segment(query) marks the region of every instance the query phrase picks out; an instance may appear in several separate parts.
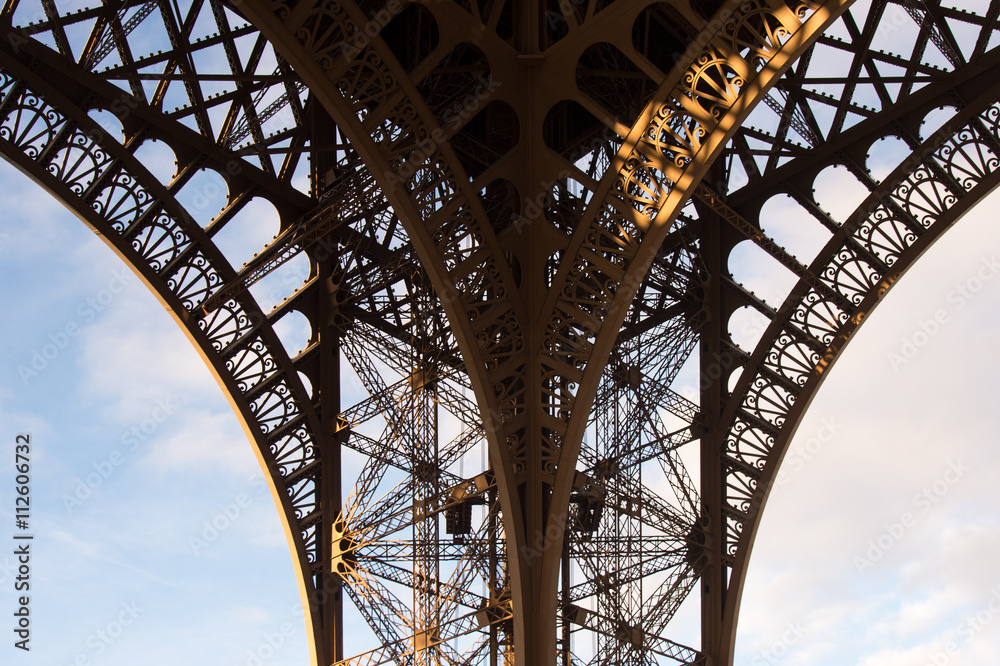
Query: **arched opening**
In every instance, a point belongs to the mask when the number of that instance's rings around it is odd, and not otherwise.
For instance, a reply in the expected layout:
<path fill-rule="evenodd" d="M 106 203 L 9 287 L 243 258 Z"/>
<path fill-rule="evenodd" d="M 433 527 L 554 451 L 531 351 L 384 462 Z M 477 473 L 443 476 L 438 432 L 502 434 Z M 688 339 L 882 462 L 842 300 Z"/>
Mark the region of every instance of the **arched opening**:
<path fill-rule="evenodd" d="M 136 159 L 153 175 L 164 185 L 169 185 L 177 174 L 177 165 L 176 156 L 173 151 L 166 143 L 156 140 L 145 140 L 134 152 Z"/>
<path fill-rule="evenodd" d="M 221 174 L 211 169 L 199 169 L 186 180 L 177 195 L 177 199 L 201 226 L 206 227 L 216 218 L 226 205 L 230 192 L 225 180 Z M 230 262 L 238 268 L 241 264 L 230 256 L 229 248 L 226 243 L 219 243 Z M 249 242 L 257 241 L 253 237 Z M 243 235 L 248 232 L 243 230 Z"/>
<path fill-rule="evenodd" d="M 751 241 L 747 240 L 739 243 L 734 247 L 729 256 L 728 268 L 737 283 L 773 308 L 780 305 L 785 296 L 796 282 L 796 276 L 765 251 Z"/>
<path fill-rule="evenodd" d="M 822 210 L 830 214 L 834 220 L 841 223 L 853 212 L 869 194 L 869 190 L 845 167 L 841 165 L 834 165 L 825 169 L 816 176 L 813 183 L 813 198 Z"/>

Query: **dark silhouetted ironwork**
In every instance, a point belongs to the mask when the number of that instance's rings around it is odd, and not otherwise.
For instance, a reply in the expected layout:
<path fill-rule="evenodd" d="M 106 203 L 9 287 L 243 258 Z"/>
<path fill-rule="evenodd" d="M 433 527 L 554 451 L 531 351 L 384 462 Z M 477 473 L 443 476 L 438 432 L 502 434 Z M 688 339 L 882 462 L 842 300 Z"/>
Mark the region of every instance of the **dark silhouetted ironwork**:
<path fill-rule="evenodd" d="M 52 0 L 8 0 L 0 49 L 0 151 L 100 234 L 157 294 L 196 344 L 238 410 L 269 478 L 297 567 L 315 664 L 731 664 L 742 585 L 764 502 L 803 410 L 855 329 L 923 249 L 996 185 L 1000 151 L 999 2 L 985 2 L 975 15 L 940 1 L 874 0 L 855 10 L 844 0 L 415 0 L 110 0 L 82 9 Z M 847 214 L 816 191 L 818 177 L 839 172 L 859 195 Z M 790 222 L 814 229 L 807 247 L 783 248 L 777 231 Z M 270 223 L 273 240 L 240 254 Z"/>

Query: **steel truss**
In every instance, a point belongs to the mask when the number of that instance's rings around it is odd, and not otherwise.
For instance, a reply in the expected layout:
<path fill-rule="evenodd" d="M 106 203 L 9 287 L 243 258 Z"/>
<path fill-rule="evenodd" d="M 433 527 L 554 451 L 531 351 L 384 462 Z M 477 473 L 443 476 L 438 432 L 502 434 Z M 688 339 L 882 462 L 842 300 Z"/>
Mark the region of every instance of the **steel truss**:
<path fill-rule="evenodd" d="M 761 511 L 790 437 L 816 389 L 868 313 L 931 242 L 996 185 L 1000 152 L 999 1 L 974 15 L 934 1 L 876 0 L 857 10 L 837 1 L 462 0 L 452 3 L 358 0 L 118 1 L 78 10 L 50 0 L 8 0 L 0 49 L 0 152 L 64 203 L 107 241 L 165 303 L 228 392 L 265 468 L 294 554 L 316 664 L 731 664 L 741 590 Z M 823 243 L 807 257 L 782 248 L 763 211 L 782 194 L 819 226 Z M 794 286 L 771 303 L 732 277 L 731 252 L 745 241 Z M 844 166 L 868 195 L 853 213 L 838 220 L 813 193 L 817 177 L 832 166 Z M 278 215 L 274 239 L 243 265 L 218 239 L 251 233 L 261 224 L 253 200 L 269 201 Z M 221 176 L 228 190 L 221 211 L 195 219 L 207 169 Z M 880 179 L 870 172 L 877 142 L 891 135 L 910 154 Z M 748 308 L 764 320 L 754 345 L 733 339 L 734 316 Z M 276 331 L 300 314 L 309 322 L 303 349 L 285 348 Z M 177 159 L 164 182 L 152 175 L 150 142 L 165 144 Z M 700 615 L 701 637 L 681 635 L 675 617 L 685 603 Z M 938 109 L 949 109 L 940 128 L 923 124 Z M 261 305 L 277 288 L 279 304 L 266 313 Z"/>

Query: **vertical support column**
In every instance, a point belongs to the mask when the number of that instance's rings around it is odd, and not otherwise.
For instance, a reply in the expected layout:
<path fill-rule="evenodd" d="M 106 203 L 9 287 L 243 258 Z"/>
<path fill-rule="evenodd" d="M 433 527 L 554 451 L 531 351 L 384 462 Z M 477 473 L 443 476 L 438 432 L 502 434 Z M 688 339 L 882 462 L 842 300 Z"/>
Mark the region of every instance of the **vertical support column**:
<path fill-rule="evenodd" d="M 722 422 L 722 413 L 727 393 L 727 383 L 730 367 L 724 361 L 728 356 L 722 345 L 723 336 L 727 335 L 728 317 L 724 309 L 721 277 L 728 272 L 727 261 L 730 245 L 724 238 L 724 221 L 705 207 L 698 207 L 701 223 L 701 254 L 707 274 L 704 290 L 704 308 L 708 316 L 700 337 L 700 397 L 703 431 L 700 452 L 702 512 L 706 562 L 701 577 L 702 652 L 707 656 L 706 666 L 729 666 L 720 662 L 722 631 L 728 581 L 728 568 L 724 561 L 726 542 L 726 518 L 723 512 L 726 494 L 726 482 L 723 455 L 727 430 Z M 720 167 L 716 164 L 705 178 L 720 181 Z"/>
<path fill-rule="evenodd" d="M 558 610 L 562 534 L 565 522 L 551 521 L 552 473 L 545 471 L 545 459 L 551 436 L 546 434 L 552 411 L 545 389 L 560 391 L 558 385 L 543 387 L 544 380 L 557 383 L 558 379 L 546 379 L 542 364 L 543 324 L 538 321 L 524 322 L 528 384 L 525 393 L 523 429 L 519 435 L 523 437 L 526 451 L 524 472 L 517 481 L 521 515 L 505 515 L 508 543 L 518 543 L 508 550 L 514 613 L 513 627 L 514 659 L 517 664 L 556 664 L 559 654 L 556 617 Z M 538 87 L 543 84 L 545 72 L 539 43 L 542 8 L 536 1 L 514 0 L 515 37 L 519 48 L 517 76 L 519 81 L 515 106 L 518 110 L 522 136 L 539 135 L 544 118 L 544 108 L 539 108 Z M 520 290 L 520 297 L 529 318 L 537 317 L 545 300 L 543 276 L 537 268 L 543 266 L 548 252 L 542 224 L 527 224 L 519 233 L 519 258 L 525 272 Z M 523 148 L 523 167 L 514 180 L 522 196 L 522 216 L 531 220 L 528 207 L 543 192 L 551 178 L 543 166 L 546 160 L 540 156 L 543 146 L 529 141 Z M 524 543 L 518 541 L 517 534 L 523 534 Z"/>
<path fill-rule="evenodd" d="M 343 433 L 338 416 L 340 412 L 340 365 L 339 330 L 336 307 L 337 289 L 333 261 L 328 259 L 317 263 L 319 274 L 318 308 L 321 327 L 318 333 L 320 346 L 320 381 L 318 401 L 323 433 L 319 438 L 321 467 L 320 476 L 320 503 L 322 522 L 320 551 L 322 558 L 322 566 L 317 587 L 317 597 L 322 625 L 323 643 L 326 653 L 324 665 L 343 659 L 343 573 L 340 569 L 343 557 L 344 527 L 341 520 L 342 502 L 341 473 L 341 437 Z"/>
<path fill-rule="evenodd" d="M 316 589 L 321 638 L 318 642 L 325 654 L 317 655 L 322 666 L 344 659 L 343 598 L 345 555 L 345 527 L 341 519 L 342 495 L 341 438 L 347 434 L 339 419 L 341 408 L 340 381 L 340 341 L 342 322 L 337 308 L 344 295 L 340 293 L 338 257 L 326 250 L 320 258 L 313 257 L 319 288 L 317 292 L 317 334 L 320 348 L 320 382 L 313 389 L 323 431 L 316 436 L 320 448 L 319 499 L 322 521 L 318 551 L 321 559 Z M 317 197 L 332 174 L 338 155 L 329 147 L 335 144 L 337 128 L 321 105 L 313 102 L 309 105 L 309 120 L 312 126 L 313 146 L 311 157 L 313 196 Z"/>

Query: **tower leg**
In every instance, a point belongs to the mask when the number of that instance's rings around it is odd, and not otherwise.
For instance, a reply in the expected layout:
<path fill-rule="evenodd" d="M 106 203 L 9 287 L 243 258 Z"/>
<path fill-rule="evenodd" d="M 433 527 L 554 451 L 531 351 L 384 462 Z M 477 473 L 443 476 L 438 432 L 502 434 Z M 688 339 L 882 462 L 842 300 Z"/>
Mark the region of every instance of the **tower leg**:
<path fill-rule="evenodd" d="M 707 277 L 704 287 L 704 309 L 708 316 L 700 340 L 701 419 L 704 428 L 700 449 L 702 516 L 705 545 L 701 581 L 702 651 L 706 657 L 706 666 L 729 666 L 721 661 L 722 632 L 728 582 L 728 568 L 724 561 L 726 545 L 726 518 L 723 512 L 726 495 L 726 479 L 723 453 L 727 431 L 722 421 L 722 410 L 726 400 L 728 379 L 732 364 L 725 361 L 731 357 L 723 347 L 723 336 L 728 335 L 728 317 L 724 308 L 720 275 L 728 274 L 727 260 L 731 244 L 726 241 L 724 222 L 710 210 L 699 210 L 702 225 L 701 253 Z M 718 176 L 721 169 L 717 164 L 707 177 Z"/>

